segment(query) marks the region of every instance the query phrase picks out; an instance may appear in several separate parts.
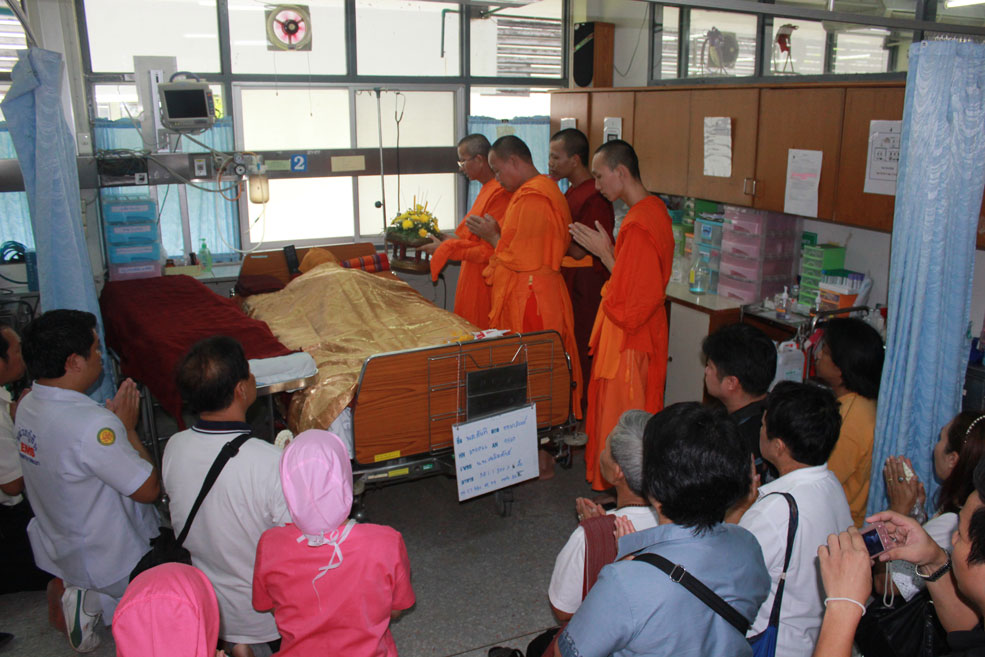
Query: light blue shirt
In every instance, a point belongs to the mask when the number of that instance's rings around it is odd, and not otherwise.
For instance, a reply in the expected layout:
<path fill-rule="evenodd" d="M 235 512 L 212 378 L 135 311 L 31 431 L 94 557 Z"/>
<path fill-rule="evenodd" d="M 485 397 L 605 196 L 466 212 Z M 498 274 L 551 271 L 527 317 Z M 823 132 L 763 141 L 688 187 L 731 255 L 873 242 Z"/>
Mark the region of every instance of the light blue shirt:
<path fill-rule="evenodd" d="M 618 561 L 603 568 L 598 580 L 561 635 L 558 645 L 564 657 L 626 657 L 638 655 L 707 656 L 726 657 L 751 655 L 751 649 L 744 635 L 663 571 L 645 562 Z M 759 544 L 751 533 L 735 525 L 719 524 L 695 535 L 691 529 L 673 524 L 665 524 L 620 538 L 618 559 L 637 552 L 656 553 L 683 567 L 732 606 L 751 622 L 770 591 L 770 579 Z"/>

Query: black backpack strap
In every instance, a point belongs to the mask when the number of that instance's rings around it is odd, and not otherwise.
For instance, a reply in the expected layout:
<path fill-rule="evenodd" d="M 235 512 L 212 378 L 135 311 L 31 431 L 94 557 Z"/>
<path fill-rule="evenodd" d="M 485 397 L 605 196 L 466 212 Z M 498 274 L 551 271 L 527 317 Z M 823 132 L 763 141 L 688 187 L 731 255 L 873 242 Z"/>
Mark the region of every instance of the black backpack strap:
<path fill-rule="evenodd" d="M 686 571 L 683 566 L 674 564 L 660 555 L 651 553 L 644 553 L 633 556 L 635 561 L 643 561 L 658 568 L 667 574 L 672 581 L 680 584 L 701 601 L 733 626 L 744 636 L 750 627 L 750 623 L 745 617 L 699 580 Z"/>
<path fill-rule="evenodd" d="M 778 627 L 780 614 L 781 603 L 784 590 L 786 577 L 789 567 L 792 554 L 794 539 L 798 525 L 799 512 L 797 504 L 795 500 L 791 494 L 786 492 L 769 493 L 769 495 L 776 494 L 782 495 L 787 500 L 789 507 L 789 517 L 786 549 L 783 570 L 780 576 L 776 594 L 770 616 L 768 626 Z"/>
<path fill-rule="evenodd" d="M 180 547 L 186 538 L 192 523 L 207 494 L 216 481 L 220 473 L 230 458 L 236 455 L 243 444 L 251 437 L 249 433 L 245 433 L 224 444 L 207 474 L 201 489 L 190 511 L 183 528 L 176 542 L 176 546 Z"/>

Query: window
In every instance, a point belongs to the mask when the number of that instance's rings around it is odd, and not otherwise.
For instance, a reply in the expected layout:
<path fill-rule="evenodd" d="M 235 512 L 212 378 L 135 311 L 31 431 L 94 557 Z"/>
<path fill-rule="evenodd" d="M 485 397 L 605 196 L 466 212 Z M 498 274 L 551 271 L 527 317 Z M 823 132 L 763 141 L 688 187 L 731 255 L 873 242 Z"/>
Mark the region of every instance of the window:
<path fill-rule="evenodd" d="M 345 25 L 344 0 L 305 0 L 305 6 L 310 10 L 310 23 L 307 27 L 311 35 L 310 49 L 294 51 L 281 51 L 270 45 L 271 39 L 267 33 L 276 15 L 272 5 L 259 3 L 254 0 L 228 0 L 232 71 L 236 73 L 286 75 L 342 75 L 346 74 Z"/>
<path fill-rule="evenodd" d="M 22 27 L 9 8 L 0 8 L 0 72 L 10 72 L 18 59 L 18 51 L 27 48 L 26 39 Z M 10 87 L 4 87 L 4 93 Z"/>
<path fill-rule="evenodd" d="M 653 56 L 653 69 L 650 77 L 655 80 L 664 79 L 674 79 L 678 77 L 679 20 L 680 16 L 680 8 L 652 5 L 654 11 L 653 36 L 652 40 Z"/>
<path fill-rule="evenodd" d="M 348 148 L 351 144 L 349 121 L 349 93 L 348 89 L 305 86 L 279 87 L 237 87 L 235 94 L 238 99 L 242 149 L 267 150 Z"/>
<path fill-rule="evenodd" d="M 218 72 L 220 68 L 218 41 L 217 13 L 215 0 L 155 0 L 151 2 L 136 2 L 132 0 L 85 0 L 84 4 L 92 69 L 95 72 L 129 72 L 134 70 L 133 56 L 177 56 L 177 70 L 192 71 L 199 73 Z"/>
<path fill-rule="evenodd" d="M 249 222 L 248 230 L 249 240 L 253 245 L 259 242 L 285 244 L 322 241 L 353 235 L 354 220 L 352 179 L 348 177 L 308 178 L 273 179 L 269 181 L 270 199 L 266 206 L 247 202 Z"/>
<path fill-rule="evenodd" d="M 476 77 L 561 77 L 563 56 L 562 0 L 544 0 L 522 7 L 512 7 L 490 14 L 491 7 L 470 7 L 470 73 Z"/>
<path fill-rule="evenodd" d="M 699 10 L 690 11 L 690 19 L 688 77 L 712 77 L 751 76 L 755 74 L 757 17 L 747 14 Z"/>
<path fill-rule="evenodd" d="M 456 107 L 454 91 L 384 91 L 380 96 L 380 117 L 382 121 L 383 143 L 386 148 L 398 145 L 397 137 L 399 129 L 399 146 L 450 146 L 455 144 Z M 357 140 L 356 146 L 360 148 L 378 148 L 380 123 L 378 115 L 376 94 L 371 90 L 357 90 L 355 99 L 356 109 L 355 115 Z"/>
<path fill-rule="evenodd" d="M 357 64 L 358 75 L 409 76 L 457 76 L 461 73 L 459 50 L 459 4 L 398 0 L 356 0 Z"/>
<path fill-rule="evenodd" d="M 428 210 L 438 219 L 440 229 L 447 231 L 453 230 L 457 223 L 456 189 L 458 182 L 457 174 L 447 173 L 445 174 L 406 174 L 385 176 L 387 223 L 401 211 L 411 206 L 415 201 L 427 205 Z M 382 235 L 384 219 L 381 208 L 376 208 L 375 203 L 381 199 L 381 183 L 380 176 L 362 176 L 358 177 L 359 203 L 359 235 Z"/>
<path fill-rule="evenodd" d="M 771 55 L 770 65 L 766 70 L 767 74 L 780 75 L 815 75 L 824 73 L 826 44 L 828 37 L 828 33 L 821 22 L 786 19 L 777 17 L 773 19 Z"/>
<path fill-rule="evenodd" d="M 833 60 L 833 72 L 838 74 L 861 73 L 879 73 L 888 71 L 889 53 L 887 43 L 890 32 L 883 28 L 848 25 L 843 28 L 837 27 L 834 31 L 836 41 Z"/>

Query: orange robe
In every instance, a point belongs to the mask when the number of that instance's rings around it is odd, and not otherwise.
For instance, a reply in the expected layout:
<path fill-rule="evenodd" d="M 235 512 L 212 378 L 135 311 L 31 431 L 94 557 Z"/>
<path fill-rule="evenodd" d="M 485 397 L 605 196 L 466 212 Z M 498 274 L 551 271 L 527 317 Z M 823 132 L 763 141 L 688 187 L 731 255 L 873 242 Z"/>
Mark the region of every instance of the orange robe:
<path fill-rule="evenodd" d="M 455 230 L 457 238 L 443 241 L 436 250 L 430 262 L 432 279 L 436 281 L 439 274 L 449 260 L 461 261 L 453 312 L 483 330 L 489 329 L 489 314 L 491 306 L 490 289 L 481 275 L 493 252 L 492 245 L 472 233 L 463 220 Z M 507 206 L 512 195 L 495 180 L 491 179 L 483 185 L 467 215 L 492 215 L 502 227 Z"/>
<path fill-rule="evenodd" d="M 486 281 L 492 288 L 492 305 L 490 313 L 490 327 L 521 332 L 536 330 L 555 330 L 560 334 L 564 348 L 571 357 L 572 379 L 575 384 L 572 395 L 572 408 L 577 418 L 581 418 L 582 377 L 574 334 L 572 308 L 566 285 L 560 271 L 561 262 L 570 242 L 569 226 L 571 217 L 567 202 L 554 181 L 543 175 L 537 175 L 523 184 L 513 193 L 502 226 L 500 239 L 484 273 Z"/>
<path fill-rule="evenodd" d="M 593 362 L 588 394 L 586 429 L 589 438 L 586 448 L 586 478 L 596 491 L 610 487 L 599 471 L 599 458 L 609 434 L 624 411 L 641 408 L 652 414 L 662 409 L 668 351 L 668 326 L 665 308 L 665 293 L 672 266 L 674 243 L 670 218 L 663 202 L 654 195 L 632 206 L 621 225 L 615 245 L 615 261 L 611 277 L 603 289 L 603 297 L 591 337 Z"/>

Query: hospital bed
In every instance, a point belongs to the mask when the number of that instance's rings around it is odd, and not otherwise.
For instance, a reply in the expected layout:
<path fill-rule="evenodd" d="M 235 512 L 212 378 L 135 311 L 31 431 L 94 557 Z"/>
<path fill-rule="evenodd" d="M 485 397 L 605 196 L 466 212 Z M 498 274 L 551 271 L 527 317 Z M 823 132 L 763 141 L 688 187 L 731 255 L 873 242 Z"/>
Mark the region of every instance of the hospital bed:
<path fill-rule="evenodd" d="M 190 277 L 174 276 L 106 284 L 101 300 L 109 346 L 120 355 L 121 373 L 145 384 L 164 409 L 181 421 L 180 398 L 173 384 L 175 363 L 195 341 L 213 334 L 231 335 L 243 342 L 249 358 L 279 356 L 300 348 L 312 355 L 319 369 L 319 376 L 292 397 L 287 418 L 291 429 L 330 428 L 341 434 L 348 432 L 357 491 L 433 474 L 454 474 L 451 426 L 508 404 L 536 403 L 538 428 L 542 441 L 555 445 L 562 465 L 570 465 L 570 454 L 559 437 L 570 425 L 571 364 L 555 331 L 472 340 L 473 326 L 430 303 L 390 273 L 348 272 L 348 278 L 369 277 L 371 293 L 397 293 L 401 310 L 413 305 L 420 314 L 414 325 L 423 343 L 359 354 L 329 373 L 324 366 L 327 353 L 350 352 L 350 345 L 333 344 L 334 328 L 319 336 L 305 334 L 309 314 L 323 312 L 312 306 L 320 300 L 345 297 L 332 283 L 343 278 L 340 268 L 324 264 L 316 282 L 292 278 L 282 251 L 251 254 L 244 262 L 240 277 L 267 276 L 288 284 L 284 291 L 237 300 L 224 299 Z M 376 253 L 371 243 L 328 247 L 342 260 Z M 287 312 L 274 303 L 281 297 L 294 296 L 307 285 L 317 285 L 317 300 L 310 296 L 290 303 Z M 336 384 L 342 393 L 327 396 L 331 409 L 310 402 L 328 387 Z M 509 512 L 509 494 L 496 496 L 501 513 Z M 432 328 L 445 322 L 454 330 L 443 338 Z M 368 332 L 391 334 L 395 327 L 383 326 Z M 365 309 L 351 308 L 351 313 L 365 313 Z M 348 311 L 332 310 L 333 317 Z M 306 250 L 298 249 L 302 261 Z"/>

